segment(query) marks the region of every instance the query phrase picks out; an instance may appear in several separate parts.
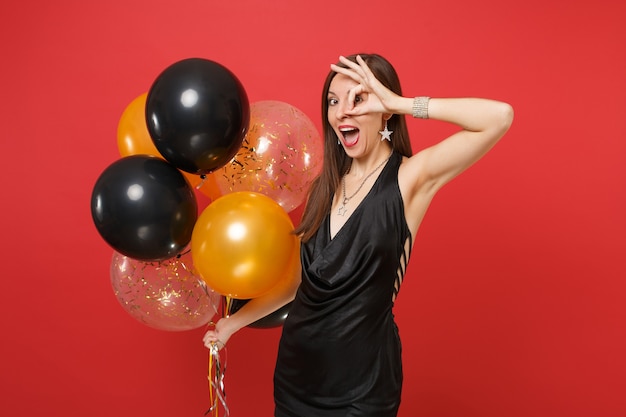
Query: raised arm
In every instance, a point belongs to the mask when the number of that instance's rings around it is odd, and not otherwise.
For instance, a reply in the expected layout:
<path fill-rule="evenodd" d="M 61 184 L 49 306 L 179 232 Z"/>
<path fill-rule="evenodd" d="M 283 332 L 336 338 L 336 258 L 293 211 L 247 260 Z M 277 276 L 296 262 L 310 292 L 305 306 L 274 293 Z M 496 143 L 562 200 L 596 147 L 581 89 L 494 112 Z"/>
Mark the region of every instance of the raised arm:
<path fill-rule="evenodd" d="M 399 172 L 399 181 L 405 204 L 405 209 L 411 230 L 415 232 L 434 194 L 445 184 L 476 162 L 491 149 L 510 127 L 513 119 L 513 109 L 508 103 L 478 98 L 431 98 L 418 101 L 418 113 L 431 119 L 451 123 L 459 126 L 461 130 L 438 143 L 417 153 L 403 163 Z M 384 86 L 379 82 L 361 57 L 357 57 L 356 63 L 340 56 L 340 60 L 347 68 L 331 65 L 332 70 L 348 76 L 360 84 L 350 93 L 354 96 L 358 95 L 367 97 L 365 102 L 348 110 L 355 115 L 376 112 L 405 115 L 413 115 L 416 109 L 416 98 L 399 96 Z"/>
<path fill-rule="evenodd" d="M 510 105 L 499 101 L 477 98 L 431 98 L 428 102 L 428 118 L 453 123 L 462 129 L 438 143 L 417 153 L 407 161 L 403 169 L 403 176 L 413 177 L 413 181 L 407 178 L 405 183 L 412 183 L 412 187 L 408 188 L 409 196 L 419 192 L 435 192 L 452 179 L 477 161 L 491 149 L 506 132 L 509 128 L 513 119 L 513 111 Z M 398 107 L 395 111 L 407 114 L 412 114 L 413 98 L 398 98 Z"/>
<path fill-rule="evenodd" d="M 462 129 L 438 143 L 417 153 L 402 164 L 399 174 L 399 182 L 405 202 L 405 215 L 414 236 L 432 199 L 441 187 L 472 165 L 488 152 L 499 140 L 510 127 L 513 117 L 513 111 L 510 105 L 498 101 L 476 98 L 431 98 L 428 103 L 428 118 L 453 123 Z M 413 106 L 413 99 L 400 98 L 398 111 L 406 113 L 408 108 Z"/>

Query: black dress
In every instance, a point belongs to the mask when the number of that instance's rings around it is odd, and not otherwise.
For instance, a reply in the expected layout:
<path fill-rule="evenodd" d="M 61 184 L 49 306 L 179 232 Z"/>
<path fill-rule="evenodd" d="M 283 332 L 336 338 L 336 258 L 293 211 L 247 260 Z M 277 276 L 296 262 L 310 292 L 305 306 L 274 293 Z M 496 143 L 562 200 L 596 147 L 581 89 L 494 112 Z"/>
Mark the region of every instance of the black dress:
<path fill-rule="evenodd" d="M 402 280 L 411 248 L 411 235 L 405 220 L 403 203 L 398 185 L 397 174 L 403 156 L 394 153 L 376 180 L 372 188 L 332 240 L 330 236 L 330 216 L 326 217 L 316 235 L 301 247 L 302 281 L 283 327 L 274 377 L 275 417 L 395 417 L 399 407 L 402 382 L 401 347 L 397 328 L 392 313 L 393 301 Z"/>

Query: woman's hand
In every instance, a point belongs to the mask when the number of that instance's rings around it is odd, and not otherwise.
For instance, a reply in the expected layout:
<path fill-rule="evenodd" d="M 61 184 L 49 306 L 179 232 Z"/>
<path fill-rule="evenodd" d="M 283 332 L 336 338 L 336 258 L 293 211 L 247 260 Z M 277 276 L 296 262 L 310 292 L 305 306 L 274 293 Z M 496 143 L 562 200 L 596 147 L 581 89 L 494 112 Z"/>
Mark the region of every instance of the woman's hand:
<path fill-rule="evenodd" d="M 360 115 L 370 113 L 395 113 L 394 104 L 399 96 L 383 85 L 374 75 L 363 59 L 359 56 L 356 57 L 357 63 L 353 62 L 341 55 L 339 61 L 347 66 L 347 69 L 331 63 L 331 70 L 348 77 L 358 83 L 349 93 L 349 103 L 353 104 L 345 113 L 352 115 Z M 361 102 L 357 102 L 357 97 L 361 97 L 365 100 Z"/>
<path fill-rule="evenodd" d="M 262 295 L 252 299 L 243 306 L 236 312 L 217 321 L 215 327 L 207 331 L 203 337 L 203 343 L 209 350 L 216 346 L 220 349 L 226 345 L 230 337 L 236 332 L 243 328 L 275 311 L 294 299 L 295 294 L 300 284 L 301 278 L 301 271 L 300 264 L 298 261 L 294 268 L 290 268 L 289 276 L 283 278 L 269 291 Z M 299 253 L 299 240 L 297 250 L 295 253 Z"/>
<path fill-rule="evenodd" d="M 234 332 L 228 329 L 228 318 L 221 318 L 215 325 L 213 329 L 208 330 L 205 334 L 203 338 L 203 342 L 205 346 L 209 349 L 211 349 L 213 345 L 217 345 L 218 349 L 222 349 L 226 344 Z"/>

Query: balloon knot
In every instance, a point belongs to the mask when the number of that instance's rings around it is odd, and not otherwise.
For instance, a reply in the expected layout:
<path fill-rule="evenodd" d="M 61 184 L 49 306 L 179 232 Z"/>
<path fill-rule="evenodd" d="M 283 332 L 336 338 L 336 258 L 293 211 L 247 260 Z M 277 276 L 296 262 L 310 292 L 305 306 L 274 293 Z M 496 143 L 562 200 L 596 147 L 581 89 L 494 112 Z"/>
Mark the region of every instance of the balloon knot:
<path fill-rule="evenodd" d="M 200 189 L 204 184 L 206 180 L 206 176 L 205 174 L 201 174 L 200 177 L 201 181 L 200 182 L 196 187 L 196 189 Z"/>

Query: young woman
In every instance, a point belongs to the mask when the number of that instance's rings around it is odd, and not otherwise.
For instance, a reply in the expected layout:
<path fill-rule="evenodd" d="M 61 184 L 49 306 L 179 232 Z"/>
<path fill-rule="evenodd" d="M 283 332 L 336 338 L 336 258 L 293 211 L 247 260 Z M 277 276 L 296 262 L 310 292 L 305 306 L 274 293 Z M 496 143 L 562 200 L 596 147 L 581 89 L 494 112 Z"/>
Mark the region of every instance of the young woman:
<path fill-rule="evenodd" d="M 401 348 L 392 308 L 403 278 L 417 231 L 431 201 L 439 189 L 486 154 L 507 131 L 513 120 L 513 110 L 507 103 L 477 98 L 451 98 L 403 97 L 396 71 L 386 59 L 374 53 L 340 57 L 338 64 L 332 64 L 323 89 L 324 145 L 324 168 L 311 188 L 302 220 L 296 231 L 301 240 L 301 272 L 268 294 L 251 301 L 235 314 L 221 320 L 204 337 L 205 345 L 225 344 L 234 332 L 293 300 L 282 334 L 274 377 L 275 417 L 396 416 L 400 402 L 402 381 Z M 435 145 L 413 155 L 405 121 L 406 115 L 452 123 L 460 127 L 459 131 Z"/>

